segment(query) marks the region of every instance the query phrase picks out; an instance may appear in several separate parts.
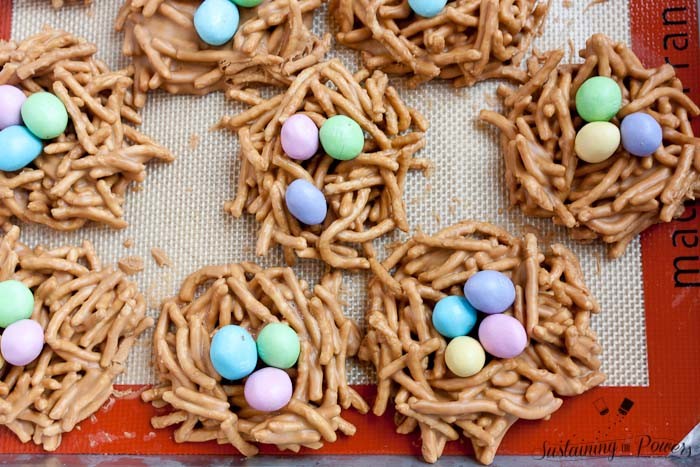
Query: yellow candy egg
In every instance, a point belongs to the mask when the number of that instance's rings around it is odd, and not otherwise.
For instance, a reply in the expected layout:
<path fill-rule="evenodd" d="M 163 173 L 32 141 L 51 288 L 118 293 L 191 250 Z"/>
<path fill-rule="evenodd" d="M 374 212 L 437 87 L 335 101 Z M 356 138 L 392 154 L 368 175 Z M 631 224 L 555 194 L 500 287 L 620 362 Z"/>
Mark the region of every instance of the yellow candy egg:
<path fill-rule="evenodd" d="M 578 157 L 583 160 L 590 163 L 598 163 L 606 160 L 614 154 L 620 144 L 620 132 L 618 127 L 611 122 L 596 121 L 587 124 L 578 131 L 575 140 L 575 151 Z"/>
<path fill-rule="evenodd" d="M 445 352 L 445 361 L 447 366 L 451 372 L 460 377 L 466 377 L 471 376 L 477 373 L 484 367 L 485 361 L 485 353 L 483 348 L 477 340 L 468 336 L 461 336 L 453 339 L 447 346 Z"/>

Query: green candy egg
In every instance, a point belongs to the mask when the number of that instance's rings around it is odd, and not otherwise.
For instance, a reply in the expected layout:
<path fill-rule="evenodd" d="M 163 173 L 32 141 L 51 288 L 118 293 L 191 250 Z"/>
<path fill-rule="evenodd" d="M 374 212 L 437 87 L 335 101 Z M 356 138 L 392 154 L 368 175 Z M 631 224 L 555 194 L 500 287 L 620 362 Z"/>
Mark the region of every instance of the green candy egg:
<path fill-rule="evenodd" d="M 259 334 L 256 341 L 258 354 L 265 363 L 270 366 L 282 369 L 287 369 L 293 366 L 297 361 L 300 351 L 300 343 L 299 338 L 295 331 L 288 324 L 278 323 L 270 323 L 265 326 Z"/>
<path fill-rule="evenodd" d="M 19 281 L 15 280 L 8 280 L 0 282 L 0 327 L 5 328 L 17 321 L 30 318 L 32 314 L 34 306 L 34 297 L 32 292 L 26 285 Z"/>
<path fill-rule="evenodd" d="M 342 115 L 336 115 L 326 120 L 321 127 L 319 134 L 321 143 L 326 153 L 333 158 L 339 160 L 351 160 L 358 156 L 362 151 L 364 144 L 364 134 L 359 124 L 349 117 Z"/>
<path fill-rule="evenodd" d="M 234 4 L 238 5 L 239 6 L 248 8 L 253 7 L 255 7 L 262 3 L 262 0 L 232 0 Z"/>
<path fill-rule="evenodd" d="M 28 97 L 21 107 L 21 115 L 25 126 L 37 137 L 43 139 L 52 139 L 57 137 L 65 131 L 68 123 L 68 113 L 62 101 L 52 94 L 47 92 L 38 92 Z"/>
<path fill-rule="evenodd" d="M 586 80 L 578 89 L 575 99 L 577 112 L 586 122 L 604 121 L 608 121 L 614 117 L 620 109 L 622 104 L 622 96 L 621 91 L 617 83 L 609 77 L 598 76 Z"/>

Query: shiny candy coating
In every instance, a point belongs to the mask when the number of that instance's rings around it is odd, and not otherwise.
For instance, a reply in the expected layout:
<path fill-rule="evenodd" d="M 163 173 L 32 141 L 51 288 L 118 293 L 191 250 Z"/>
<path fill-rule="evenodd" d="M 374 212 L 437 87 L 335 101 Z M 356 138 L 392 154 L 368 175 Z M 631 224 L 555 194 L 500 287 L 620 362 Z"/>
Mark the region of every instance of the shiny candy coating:
<path fill-rule="evenodd" d="M 623 147 L 631 154 L 636 156 L 643 157 L 653 154 L 659 147 L 662 143 L 663 133 L 662 129 L 658 122 L 649 114 L 641 112 L 638 112 L 627 115 L 622 121 L 620 127 L 621 138 Z"/>
<path fill-rule="evenodd" d="M 59 137 L 65 130 L 68 123 L 68 114 L 64 104 L 60 99 L 53 94 L 46 92 L 38 92 L 29 96 L 23 104 L 21 109 L 21 113 L 24 124 L 35 136 L 44 140 Z"/>
<path fill-rule="evenodd" d="M 287 188 L 285 195 L 285 203 L 290 213 L 298 220 L 304 224 L 311 225 L 319 224 L 323 222 L 327 213 L 327 203 L 322 192 L 311 183 L 303 179 L 294 180 Z"/>
<path fill-rule="evenodd" d="M 233 0 L 233 2 L 237 5 L 241 7 L 250 8 L 260 5 L 262 2 L 262 0 Z"/>
<path fill-rule="evenodd" d="M 620 131 L 617 126 L 609 122 L 592 122 L 587 124 L 578 131 L 575 140 L 575 151 L 579 159 L 591 163 L 596 163 L 604 161 L 611 157 L 616 151 L 620 144 Z"/>
<path fill-rule="evenodd" d="M 239 380 L 249 375 L 255 368 L 257 364 L 257 351 L 255 342 L 249 332 L 245 329 L 237 325 L 226 325 L 218 330 L 213 337 L 210 348 L 210 357 L 215 370 L 223 377 L 230 380 Z"/>
<path fill-rule="evenodd" d="M 15 125 L 21 125 L 21 108 L 26 99 L 26 97 L 20 89 L 14 86 L 8 85 L 0 85 L 0 130 Z"/>
<path fill-rule="evenodd" d="M 510 278 L 501 272 L 488 270 L 478 272 L 469 278 L 465 284 L 464 289 L 465 296 L 472 306 L 478 310 L 489 314 L 500 313 L 508 309 L 513 303 L 515 299 L 515 288 Z"/>
<path fill-rule="evenodd" d="M 231 40 L 237 31 L 239 23 L 239 13 L 236 5 L 229 0 L 204 0 L 197 9 L 194 16 L 194 27 L 201 40 L 210 45 L 215 46 L 219 46 L 224 44 Z"/>
<path fill-rule="evenodd" d="M 462 296 L 448 296 L 438 301 L 433 310 L 432 317 L 432 321 L 433 325 L 438 332 L 445 337 L 452 338 L 465 335 L 469 333 L 475 325 L 477 317 L 477 313 L 474 307 Z"/>
<path fill-rule="evenodd" d="M 32 314 L 34 306 L 34 297 L 32 291 L 22 282 L 15 280 L 7 280 L 0 282 L 0 327 L 5 328 L 17 321 L 30 318 Z"/>
<path fill-rule="evenodd" d="M 43 149 L 43 142 L 23 126 L 15 125 L 6 128 L 0 131 L 0 170 L 8 172 L 19 170 L 27 166 L 40 155 Z"/>
<path fill-rule="evenodd" d="M 39 323 L 33 320 L 27 319 L 23 319 L 13 323 L 4 330 L 0 339 L 0 351 L 4 359 L 9 363 L 15 366 L 24 366 L 32 362 L 41 354 L 44 343 L 44 333 L 43 329 Z"/>
<path fill-rule="evenodd" d="M 282 408 L 288 404 L 291 399 L 293 391 L 292 383 L 288 374 L 284 371 L 277 368 L 268 367 L 259 370 L 249 376 L 244 387 L 244 395 L 247 403 L 254 409 L 265 412 L 273 412 Z"/>
<path fill-rule="evenodd" d="M 479 340 L 484 349 L 490 354 L 499 358 L 512 358 L 521 354 L 528 344 L 528 340 L 526 332 L 521 323 L 515 318 L 511 316 L 503 314 L 495 314 L 486 317 L 481 323 L 479 327 L 478 334 Z"/>
<path fill-rule="evenodd" d="M 300 351 L 300 343 L 298 335 L 289 325 L 282 323 L 268 323 L 261 331 L 258 335 L 256 342 L 259 357 L 268 365 L 274 367 L 284 369 L 291 368 L 297 361 Z"/>
<path fill-rule="evenodd" d="M 341 160 L 351 160 L 358 156 L 362 151 L 364 144 L 364 134 L 359 124 L 352 119 L 344 115 L 335 115 L 325 121 L 321 127 L 319 134 L 321 143 L 325 152 L 334 159 Z"/>
<path fill-rule="evenodd" d="M 604 121 L 606 122 L 613 118 L 621 108 L 622 100 L 622 93 L 616 81 L 609 77 L 597 76 L 585 81 L 579 88 L 576 94 L 575 100 L 577 113 L 587 122 Z"/>
<path fill-rule="evenodd" d="M 450 341 L 445 350 L 445 363 L 450 371 L 459 377 L 468 377 L 477 373 L 484 367 L 485 361 L 485 353 L 481 344 L 474 338 L 467 336 L 461 336 Z"/>
<path fill-rule="evenodd" d="M 304 114 L 296 114 L 289 117 L 284 123 L 281 130 L 281 144 L 284 151 L 290 158 L 297 160 L 306 160 L 314 156 L 318 150 L 319 142 L 319 131 L 313 120 Z"/>
<path fill-rule="evenodd" d="M 447 0 L 409 0 L 408 2 L 410 7 L 416 14 L 425 18 L 431 18 L 439 14 L 445 7 L 447 3 Z"/>

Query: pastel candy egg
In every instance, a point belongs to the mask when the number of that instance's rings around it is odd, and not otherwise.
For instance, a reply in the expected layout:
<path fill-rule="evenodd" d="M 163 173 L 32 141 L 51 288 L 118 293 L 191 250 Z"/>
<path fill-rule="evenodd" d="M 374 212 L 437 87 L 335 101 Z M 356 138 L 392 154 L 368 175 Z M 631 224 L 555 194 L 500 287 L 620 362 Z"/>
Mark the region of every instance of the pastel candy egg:
<path fill-rule="evenodd" d="M 477 313 L 473 306 L 464 297 L 458 296 L 448 296 L 438 301 L 434 308 L 432 315 L 432 321 L 433 325 L 438 332 L 445 337 L 452 338 L 465 335 L 469 333 L 476 323 Z"/>
<path fill-rule="evenodd" d="M 234 3 L 239 6 L 249 8 L 257 6 L 261 3 L 262 3 L 262 0 L 233 0 Z"/>
<path fill-rule="evenodd" d="M 364 134 L 359 124 L 349 117 L 342 115 L 335 115 L 325 121 L 321 127 L 319 134 L 321 143 L 325 152 L 334 159 L 341 160 L 351 160 L 358 156 L 362 151 L 364 144 Z"/>
<path fill-rule="evenodd" d="M 411 9 L 418 15 L 427 18 L 431 18 L 437 15 L 446 7 L 447 0 L 409 0 L 408 2 Z"/>
<path fill-rule="evenodd" d="M 21 108 L 26 99 L 26 97 L 20 89 L 14 86 L 8 85 L 0 85 L 0 130 L 13 125 L 19 125 L 22 123 L 21 116 Z"/>
<path fill-rule="evenodd" d="M 56 138 L 64 132 L 68 123 L 68 114 L 64 104 L 60 99 L 53 94 L 46 92 L 39 92 L 29 96 L 23 104 L 21 109 L 21 113 L 24 124 L 36 137 L 43 139 L 49 139 Z"/>
<path fill-rule="evenodd" d="M 287 188 L 285 195 L 285 202 L 289 211 L 296 219 L 305 224 L 310 225 L 314 225 L 322 223 L 326 216 L 327 212 L 327 204 L 323 193 L 311 183 L 303 179 L 294 180 Z"/>
<path fill-rule="evenodd" d="M 469 278 L 464 287 L 464 293 L 466 298 L 475 309 L 490 314 L 503 312 L 511 306 L 515 299 L 515 288 L 510 278 L 501 272 L 488 270 L 478 272 Z"/>
<path fill-rule="evenodd" d="M 239 23 L 239 13 L 237 7 L 229 0 L 205 0 L 200 5 L 195 12 L 194 19 L 194 27 L 201 40 L 210 45 L 215 46 L 220 46 L 231 40 L 237 31 Z"/>
<path fill-rule="evenodd" d="M 630 154 L 641 157 L 648 156 L 654 153 L 662 143 L 663 132 L 661 127 L 657 121 L 649 114 L 641 112 L 638 112 L 627 115 L 622 121 L 620 127 L 622 145 Z"/>
<path fill-rule="evenodd" d="M 267 412 L 277 411 L 287 405 L 291 399 L 293 390 L 291 380 L 288 374 L 284 371 L 277 368 L 268 367 L 259 370 L 249 376 L 244 387 L 244 396 L 249 406 L 256 410 Z"/>
<path fill-rule="evenodd" d="M 300 351 L 300 343 L 298 335 L 289 325 L 281 323 L 270 323 L 265 326 L 259 334 L 256 342 L 258 354 L 267 365 L 278 368 L 285 369 L 292 367 L 297 361 Z"/>
<path fill-rule="evenodd" d="M 257 351 L 255 342 L 249 332 L 245 329 L 237 325 L 226 325 L 218 330 L 213 337 L 210 348 L 210 357 L 215 370 L 223 377 L 230 380 L 238 380 L 247 376 L 255 369 L 257 362 Z"/>
<path fill-rule="evenodd" d="M 518 356 L 526 348 L 528 341 L 526 331 L 520 322 L 515 318 L 511 316 L 503 314 L 495 314 L 486 317 L 481 323 L 479 327 L 478 334 L 479 340 L 484 349 L 490 354 L 499 358 L 512 358 Z"/>
<path fill-rule="evenodd" d="M 450 341 L 445 350 L 445 363 L 450 371 L 459 377 L 468 377 L 477 373 L 484 367 L 485 361 L 485 353 L 481 344 L 475 339 L 468 336 L 460 336 Z"/>
<path fill-rule="evenodd" d="M 319 131 L 313 120 L 304 114 L 295 114 L 288 118 L 284 123 L 281 130 L 281 144 L 284 151 L 290 158 L 297 160 L 306 160 L 315 155 L 318 150 L 319 142 Z"/>
<path fill-rule="evenodd" d="M 575 96 L 576 108 L 579 115 L 587 122 L 602 121 L 606 122 L 615 116 L 621 107 L 622 101 L 622 93 L 617 83 L 609 77 L 599 76 L 587 79 L 579 88 Z"/>
<path fill-rule="evenodd" d="M 575 140 L 575 152 L 580 159 L 590 163 L 598 163 L 606 160 L 615 153 L 620 144 L 620 131 L 617 126 L 609 122 L 592 122 L 587 124 L 578 131 Z"/>
<path fill-rule="evenodd" d="M 33 134 L 24 126 L 14 125 L 6 128 L 0 131 L 0 170 L 8 172 L 15 171 L 25 167 L 28 165 L 41 154 L 43 147 L 43 142 Z"/>
<path fill-rule="evenodd" d="M 15 280 L 7 280 L 0 282 L 0 327 L 5 328 L 17 321 L 30 318 L 32 314 L 34 306 L 34 297 L 32 291 L 22 282 Z"/>
<path fill-rule="evenodd" d="M 43 329 L 39 323 L 33 320 L 27 319 L 22 319 L 11 324 L 3 331 L 0 343 L 0 351 L 4 359 L 9 363 L 16 366 L 23 366 L 28 364 L 35 360 L 40 354 L 43 348 L 44 342 L 44 333 Z"/>

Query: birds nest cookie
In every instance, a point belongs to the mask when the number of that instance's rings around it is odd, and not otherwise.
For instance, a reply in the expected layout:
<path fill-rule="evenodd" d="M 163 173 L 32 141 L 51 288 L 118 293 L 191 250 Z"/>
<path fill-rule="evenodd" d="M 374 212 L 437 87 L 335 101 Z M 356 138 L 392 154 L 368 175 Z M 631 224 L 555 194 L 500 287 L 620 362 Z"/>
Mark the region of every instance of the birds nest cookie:
<path fill-rule="evenodd" d="M 62 435 L 70 432 L 83 420 L 97 412 L 113 393 L 113 382 L 125 369 L 124 365 L 131 349 L 139 335 L 154 323 L 147 317 L 145 300 L 134 283 L 128 281 L 125 275 L 115 268 L 102 266 L 91 244 L 86 241 L 81 245 L 49 249 L 39 246 L 32 250 L 19 242 L 19 227 L 10 227 L 0 242 L 0 325 L 4 328 L 0 345 L 0 424 L 13 431 L 24 444 L 31 441 L 49 451 L 55 450 L 61 442 Z"/>
<path fill-rule="evenodd" d="M 480 463 L 490 464 L 508 428 L 519 419 L 548 419 L 562 404 L 561 396 L 575 396 L 603 382 L 605 377 L 599 370 L 601 348 L 589 326 L 592 315 L 599 312 L 599 306 L 586 288 L 577 258 L 562 245 L 554 245 L 546 252 L 542 252 L 534 235 L 517 238 L 490 224 L 462 221 L 431 236 L 420 233 L 395 249 L 382 265 L 392 274 L 373 278 L 369 284 L 368 330 L 359 353 L 360 358 L 371 361 L 377 369 L 378 393 L 373 409 L 376 415 L 382 415 L 390 402 L 396 407 L 397 432 L 405 434 L 420 428 L 423 458 L 432 464 L 440 457 L 446 442 L 456 440 L 462 435 L 470 439 Z"/>
<path fill-rule="evenodd" d="M 355 427 L 341 416 L 341 410 L 353 407 L 363 413 L 368 411 L 367 403 L 347 384 L 346 359 L 355 355 L 359 346 L 359 330 L 355 323 L 344 316 L 339 300 L 341 277 L 338 272 L 326 274 L 312 290 L 307 283 L 298 279 L 290 268 L 263 268 L 250 263 L 206 267 L 190 275 L 183 283 L 178 296 L 165 302 L 154 334 L 154 359 L 159 385 L 143 393 L 143 400 L 170 411 L 151 419 L 154 428 L 177 426 L 174 435 L 175 442 L 201 442 L 212 440 L 232 445 L 244 456 L 254 456 L 258 451 L 256 444 L 272 444 L 283 450 L 297 451 L 302 447 L 318 449 L 326 442 L 335 442 L 339 432 L 349 436 L 355 434 Z"/>
<path fill-rule="evenodd" d="M 173 155 L 169 151 L 135 129 L 141 120 L 134 107 L 126 102 L 132 82 L 131 73 L 125 70 L 110 71 L 105 64 L 94 57 L 96 46 L 65 31 L 47 29 L 20 42 L 0 42 L 0 146 L 4 148 L 0 166 L 0 219 L 4 222 L 13 217 L 29 222 L 43 224 L 58 230 L 75 230 L 92 221 L 123 229 L 127 224 L 123 217 L 123 205 L 130 182 L 142 182 L 146 177 L 145 165 L 152 160 L 173 161 Z"/>
<path fill-rule="evenodd" d="M 437 78 L 451 80 L 456 87 L 470 86 L 477 82 L 491 78 L 506 78 L 524 82 L 527 78 L 519 66 L 535 35 L 540 34 L 550 2 L 534 0 L 513 1 L 509 0 L 401 0 L 331 0 L 331 9 L 339 28 L 336 38 L 342 44 L 361 51 L 364 65 L 371 70 L 379 69 L 388 73 L 410 76 L 409 84 L 416 85 Z"/>
<path fill-rule="evenodd" d="M 655 68 L 646 68 L 626 45 L 614 42 L 604 35 L 595 34 L 580 53 L 584 64 L 561 64 L 564 51 L 556 50 L 532 56 L 527 63 L 528 80 L 516 90 L 502 85 L 497 92 L 503 98 L 504 114 L 483 110 L 480 118 L 499 127 L 506 168 L 505 179 L 511 204 L 518 206 L 528 215 L 552 218 L 554 222 L 568 228 L 572 237 L 579 240 L 601 240 L 608 244 L 610 257 L 621 257 L 629 243 L 642 231 L 653 224 L 670 221 L 683 213 L 683 203 L 699 191 L 700 158 L 697 152 L 698 138 L 694 137 L 689 118 L 700 114 L 700 109 L 683 93 L 683 86 L 671 65 L 665 64 Z"/>
<path fill-rule="evenodd" d="M 148 90 L 161 88 L 171 93 L 204 94 L 225 88 L 240 89 L 256 84 L 287 86 L 298 72 L 319 62 L 330 48 L 331 36 L 317 37 L 310 30 L 315 10 L 322 5 L 323 0 L 261 0 L 204 0 L 127 0 L 121 9 L 116 24 L 116 29 L 124 32 L 123 54 L 133 59 L 135 73 L 134 102 L 137 107 L 143 107 Z"/>
<path fill-rule="evenodd" d="M 429 124 L 416 110 L 406 106 L 384 73 L 361 70 L 353 76 L 337 59 L 305 69 L 295 80 L 286 92 L 267 99 L 248 92 L 239 92 L 236 97 L 253 105 L 249 109 L 236 116 L 222 118 L 219 125 L 237 132 L 239 137 L 241 166 L 236 197 L 224 207 L 236 218 L 248 211 L 261 223 L 256 252 L 264 256 L 274 244 L 282 245 L 287 263 L 292 264 L 296 256 L 304 258 L 320 258 L 334 268 L 349 269 L 381 268 L 375 257 L 372 241 L 396 229 L 408 230 L 403 193 L 408 169 L 428 169 L 428 161 L 413 156 L 425 145 L 424 134 Z"/>

